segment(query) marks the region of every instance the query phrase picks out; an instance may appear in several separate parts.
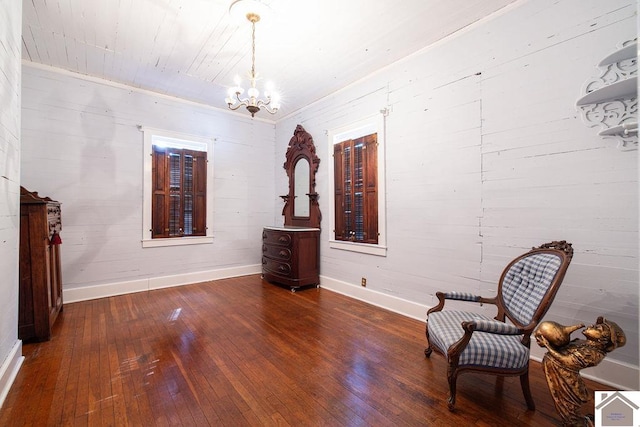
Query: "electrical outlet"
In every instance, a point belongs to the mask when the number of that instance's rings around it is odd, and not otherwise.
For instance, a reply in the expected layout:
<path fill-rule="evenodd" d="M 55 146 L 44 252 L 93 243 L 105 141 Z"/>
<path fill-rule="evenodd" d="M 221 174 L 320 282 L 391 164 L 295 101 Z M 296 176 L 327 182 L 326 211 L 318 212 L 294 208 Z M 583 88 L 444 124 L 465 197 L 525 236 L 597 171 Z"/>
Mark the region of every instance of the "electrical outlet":
<path fill-rule="evenodd" d="M 362 277 L 361 282 L 361 286 L 366 287 L 366 285 L 367 279 L 364 277 Z"/>

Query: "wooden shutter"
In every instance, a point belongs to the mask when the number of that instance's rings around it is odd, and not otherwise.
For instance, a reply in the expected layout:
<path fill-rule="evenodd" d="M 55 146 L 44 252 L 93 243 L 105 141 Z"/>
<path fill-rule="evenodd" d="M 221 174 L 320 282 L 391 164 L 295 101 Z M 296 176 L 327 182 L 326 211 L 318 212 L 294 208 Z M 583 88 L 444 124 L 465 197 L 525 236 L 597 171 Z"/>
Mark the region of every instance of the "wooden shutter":
<path fill-rule="evenodd" d="M 183 233 L 183 212 L 184 208 L 183 199 L 183 181 L 184 159 L 183 150 L 169 147 L 167 150 L 167 164 L 168 168 L 166 173 L 169 181 L 168 186 L 168 198 L 167 202 L 168 208 L 167 225 L 169 237 L 180 237 Z"/>
<path fill-rule="evenodd" d="M 206 188 L 207 152 L 153 146 L 152 179 L 152 238 L 162 238 L 188 236 L 206 236 Z"/>
<path fill-rule="evenodd" d="M 194 226 L 193 222 L 194 200 L 194 177 L 195 161 L 194 152 L 190 150 L 183 150 L 183 158 L 180 173 L 181 171 L 181 198 L 182 208 L 180 212 L 180 217 L 181 231 L 183 235 L 192 235 Z"/>
<path fill-rule="evenodd" d="M 152 238 L 168 237 L 168 191 L 169 182 L 167 174 L 168 168 L 167 156 L 168 157 L 166 148 L 153 146 L 152 163 Z"/>
<path fill-rule="evenodd" d="M 345 182 L 343 163 L 343 144 L 334 144 L 334 196 L 335 218 L 335 229 L 334 231 L 336 240 L 346 240 L 346 227 L 344 213 L 344 180 Z"/>
<path fill-rule="evenodd" d="M 377 178 L 377 134 L 372 134 L 363 137 L 363 141 L 364 147 L 363 151 L 364 165 L 364 190 L 365 194 L 364 201 L 364 237 L 363 242 L 366 243 L 378 244 L 378 201 Z"/>
<path fill-rule="evenodd" d="M 193 152 L 194 157 L 193 176 L 194 188 L 193 199 L 193 235 L 203 236 L 206 235 L 206 189 L 207 181 L 206 177 L 207 167 L 207 152 Z"/>

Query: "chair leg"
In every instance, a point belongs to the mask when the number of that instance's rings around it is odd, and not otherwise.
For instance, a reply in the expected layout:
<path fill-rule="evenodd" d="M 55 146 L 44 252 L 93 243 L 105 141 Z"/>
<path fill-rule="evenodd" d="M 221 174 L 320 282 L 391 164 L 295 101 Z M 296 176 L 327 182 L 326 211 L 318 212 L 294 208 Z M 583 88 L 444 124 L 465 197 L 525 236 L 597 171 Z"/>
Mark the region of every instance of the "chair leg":
<path fill-rule="evenodd" d="M 425 357 L 429 358 L 432 352 L 431 346 L 430 344 L 429 337 L 428 322 L 425 328 L 425 333 L 427 341 L 427 347 L 424 351 Z"/>
<path fill-rule="evenodd" d="M 448 382 L 449 382 L 450 394 L 448 400 L 448 408 L 452 413 L 455 409 L 456 393 L 457 369 L 449 365 L 447 372 Z"/>
<path fill-rule="evenodd" d="M 520 381 L 523 392 L 527 406 L 529 410 L 535 410 L 535 405 L 530 389 L 529 382 L 528 369 L 525 373 L 520 376 Z"/>

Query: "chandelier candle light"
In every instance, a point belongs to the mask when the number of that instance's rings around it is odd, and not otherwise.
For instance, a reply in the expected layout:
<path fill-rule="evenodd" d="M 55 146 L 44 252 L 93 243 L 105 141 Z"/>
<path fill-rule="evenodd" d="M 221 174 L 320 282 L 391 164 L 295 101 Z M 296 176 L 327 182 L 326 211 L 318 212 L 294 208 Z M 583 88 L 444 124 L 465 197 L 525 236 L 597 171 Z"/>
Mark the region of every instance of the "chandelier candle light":
<path fill-rule="evenodd" d="M 253 11 L 244 8 L 249 4 L 258 4 L 254 1 L 238 0 L 230 5 L 230 13 L 236 12 L 234 9 L 242 10 L 246 18 L 252 24 L 252 67 L 249 74 L 250 82 L 250 87 L 247 91 L 248 98 L 240 98 L 244 91 L 240 84 L 241 82 L 238 76 L 234 79 L 235 86 L 230 88 L 225 101 L 231 110 L 236 110 L 244 105 L 250 113 L 252 117 L 263 108 L 271 114 L 275 114 L 281 105 L 277 94 L 273 93 L 272 89 L 267 85 L 264 95 L 266 99 L 259 99 L 259 91 L 256 87 L 256 82 L 258 75 L 255 70 L 255 25 L 260 19 L 260 15 L 257 11 Z"/>

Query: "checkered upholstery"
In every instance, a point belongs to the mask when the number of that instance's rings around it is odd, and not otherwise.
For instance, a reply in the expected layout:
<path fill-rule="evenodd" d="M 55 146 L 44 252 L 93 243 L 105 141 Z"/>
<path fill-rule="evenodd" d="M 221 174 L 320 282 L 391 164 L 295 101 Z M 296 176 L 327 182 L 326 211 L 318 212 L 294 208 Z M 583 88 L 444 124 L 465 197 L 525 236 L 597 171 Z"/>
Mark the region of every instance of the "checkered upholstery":
<path fill-rule="evenodd" d="M 521 335 L 504 335 L 475 331 L 469 343 L 460 356 L 459 363 L 460 367 L 467 365 L 480 366 L 517 370 L 523 368 L 527 365 L 529 357 L 529 349 L 520 343 Z M 507 332 L 514 333 L 514 327 L 476 313 L 452 310 L 445 310 L 429 314 L 428 321 L 429 338 L 430 344 L 439 348 L 446 355 L 447 349 L 462 337 L 464 333 L 461 323 L 465 321 L 477 321 L 481 328 L 491 329 L 490 325 L 503 324 L 502 328 L 496 326 L 495 330 L 502 329 Z"/>
<path fill-rule="evenodd" d="M 538 253 L 522 258 L 512 265 L 504 276 L 502 287 L 502 294 L 505 308 L 517 322 L 526 325 L 530 323 L 535 312 L 546 294 L 562 263 L 562 259 L 558 255 L 547 253 Z"/>

